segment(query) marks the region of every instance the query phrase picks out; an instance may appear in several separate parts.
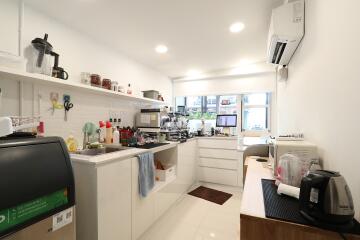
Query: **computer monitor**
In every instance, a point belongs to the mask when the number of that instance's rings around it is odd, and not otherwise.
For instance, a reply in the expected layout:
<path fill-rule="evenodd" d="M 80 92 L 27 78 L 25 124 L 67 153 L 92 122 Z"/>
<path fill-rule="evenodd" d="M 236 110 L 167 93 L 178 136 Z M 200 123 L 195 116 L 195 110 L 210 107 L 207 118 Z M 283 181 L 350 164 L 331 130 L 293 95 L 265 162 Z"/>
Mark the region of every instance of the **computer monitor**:
<path fill-rule="evenodd" d="M 236 127 L 237 125 L 237 115 L 235 114 L 225 114 L 221 115 L 217 115 L 216 123 L 216 127 Z"/>

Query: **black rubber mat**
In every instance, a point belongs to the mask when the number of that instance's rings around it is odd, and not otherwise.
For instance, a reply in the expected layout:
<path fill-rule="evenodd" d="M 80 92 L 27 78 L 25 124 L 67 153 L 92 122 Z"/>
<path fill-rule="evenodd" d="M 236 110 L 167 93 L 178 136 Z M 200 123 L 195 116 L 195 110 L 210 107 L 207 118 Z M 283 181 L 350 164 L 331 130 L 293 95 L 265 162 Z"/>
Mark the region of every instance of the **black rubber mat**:
<path fill-rule="evenodd" d="M 232 194 L 231 194 L 213 189 L 202 186 L 200 186 L 194 190 L 188 193 L 188 194 L 193 196 L 196 197 L 201 198 L 208 201 L 221 205 L 223 205 L 228 199 L 232 197 Z"/>
<path fill-rule="evenodd" d="M 299 203 L 298 199 L 282 195 L 277 195 L 277 187 L 274 180 L 262 179 L 262 185 L 264 201 L 265 213 L 265 217 L 270 218 L 300 224 L 311 226 L 315 226 L 314 224 L 308 221 L 300 214 L 299 207 Z M 360 225 L 355 219 L 353 225 L 353 227 L 349 230 L 345 230 L 341 232 L 360 235 Z M 333 229 L 322 227 L 332 231 Z"/>

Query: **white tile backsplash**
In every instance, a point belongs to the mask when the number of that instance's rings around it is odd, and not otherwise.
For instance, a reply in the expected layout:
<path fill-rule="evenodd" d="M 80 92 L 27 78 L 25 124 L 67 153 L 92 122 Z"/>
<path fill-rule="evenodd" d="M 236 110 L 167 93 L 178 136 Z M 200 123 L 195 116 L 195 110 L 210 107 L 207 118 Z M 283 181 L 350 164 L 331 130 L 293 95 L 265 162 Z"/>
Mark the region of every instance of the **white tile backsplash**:
<path fill-rule="evenodd" d="M 46 136 L 61 136 L 66 140 L 70 134 L 74 135 L 80 145 L 82 142 L 83 137 L 82 130 L 83 125 L 87 122 L 92 122 L 97 124 L 100 120 L 106 120 L 115 115 L 121 119 L 121 126 L 133 126 L 134 122 L 135 114 L 139 111 L 142 106 L 138 103 L 130 102 L 114 97 L 105 96 L 98 94 L 94 94 L 73 89 L 57 88 L 52 86 L 40 85 L 25 84 L 23 92 L 23 116 L 40 115 L 45 124 L 45 132 Z M 0 79 L 0 87 L 3 91 L 3 105 L 0 109 L 0 116 L 16 115 L 20 115 L 19 110 L 19 83 L 11 80 L 6 80 Z M 59 94 L 59 102 L 63 104 L 63 94 L 69 94 L 74 107 L 68 112 L 68 121 L 64 121 L 64 109 L 56 109 L 52 115 L 52 104 L 50 100 L 50 92 L 55 92 Z"/>

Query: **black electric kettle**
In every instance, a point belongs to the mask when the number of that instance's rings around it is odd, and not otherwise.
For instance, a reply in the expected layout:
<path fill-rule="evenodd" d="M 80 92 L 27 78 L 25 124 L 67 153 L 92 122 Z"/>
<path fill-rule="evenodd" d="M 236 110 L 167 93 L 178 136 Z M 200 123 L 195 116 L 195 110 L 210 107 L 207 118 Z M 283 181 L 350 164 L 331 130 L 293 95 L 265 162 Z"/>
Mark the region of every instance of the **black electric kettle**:
<path fill-rule="evenodd" d="M 311 171 L 302 179 L 300 189 L 300 195 L 299 199 L 300 203 L 300 213 L 309 221 L 316 225 L 328 228 L 334 227 L 334 229 L 341 227 L 346 228 L 352 226 L 354 215 L 354 208 L 352 196 L 349 188 L 343 176 L 342 176 L 337 172 L 322 170 L 318 170 L 314 171 Z"/>

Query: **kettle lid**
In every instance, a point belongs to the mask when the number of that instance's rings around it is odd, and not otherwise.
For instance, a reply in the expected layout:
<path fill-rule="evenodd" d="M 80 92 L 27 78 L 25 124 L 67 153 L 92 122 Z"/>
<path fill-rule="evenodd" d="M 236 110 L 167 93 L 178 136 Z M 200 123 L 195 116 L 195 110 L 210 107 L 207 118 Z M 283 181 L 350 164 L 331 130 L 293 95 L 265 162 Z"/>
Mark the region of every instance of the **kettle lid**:
<path fill-rule="evenodd" d="M 310 171 L 311 173 L 319 175 L 330 178 L 333 177 L 339 177 L 341 176 L 339 172 L 326 170 L 317 170 L 313 171 Z"/>

